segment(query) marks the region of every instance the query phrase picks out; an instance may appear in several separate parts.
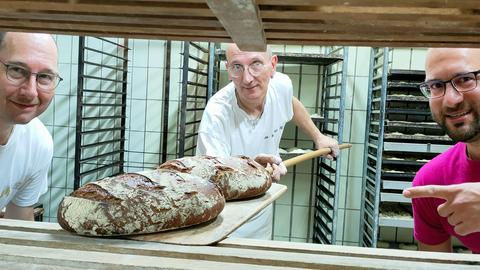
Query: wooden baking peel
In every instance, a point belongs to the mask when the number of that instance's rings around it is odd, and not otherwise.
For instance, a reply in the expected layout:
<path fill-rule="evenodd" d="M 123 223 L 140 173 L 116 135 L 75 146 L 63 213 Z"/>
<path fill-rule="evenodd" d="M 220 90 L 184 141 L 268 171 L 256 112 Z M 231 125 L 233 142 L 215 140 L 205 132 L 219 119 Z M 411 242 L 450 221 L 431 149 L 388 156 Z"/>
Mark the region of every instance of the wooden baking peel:
<path fill-rule="evenodd" d="M 284 165 L 287 167 L 291 167 L 296 165 L 307 160 L 321 156 L 329 154 L 331 151 L 331 149 L 327 147 L 323 148 L 321 148 L 317 150 L 309 152 L 306 153 L 283 161 Z M 352 144 L 346 143 L 344 144 L 340 144 L 339 147 L 340 150 L 350 148 L 352 147 Z M 271 174 L 273 171 L 272 166 L 268 166 L 267 169 Z"/>
<path fill-rule="evenodd" d="M 218 217 L 213 221 L 182 229 L 156 233 L 132 236 L 126 238 L 135 240 L 187 245 L 208 245 L 216 243 L 224 239 L 232 232 L 243 224 L 247 220 L 254 216 L 286 192 L 287 186 L 276 183 L 273 183 L 269 190 L 262 196 L 256 198 L 245 200 L 231 201 L 226 203 L 225 207 Z M 323 148 L 284 161 L 285 165 L 289 167 L 309 159 L 330 153 L 331 148 Z M 350 148 L 351 144 L 341 144 L 340 149 Z"/>
<path fill-rule="evenodd" d="M 331 151 L 331 149 L 327 147 L 323 148 L 321 148 L 317 150 L 310 152 L 291 158 L 284 161 L 283 162 L 286 167 L 290 167 L 298 164 L 304 161 L 321 156 L 329 154 Z M 339 147 L 340 150 L 345 149 L 352 147 L 352 144 L 346 143 L 344 144 L 340 144 Z"/>

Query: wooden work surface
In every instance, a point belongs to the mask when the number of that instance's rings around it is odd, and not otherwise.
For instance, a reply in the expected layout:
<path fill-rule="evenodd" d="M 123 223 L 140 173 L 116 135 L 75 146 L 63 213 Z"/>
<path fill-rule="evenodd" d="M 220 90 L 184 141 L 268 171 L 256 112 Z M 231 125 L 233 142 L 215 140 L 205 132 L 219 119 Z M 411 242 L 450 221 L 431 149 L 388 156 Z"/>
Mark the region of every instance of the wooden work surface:
<path fill-rule="evenodd" d="M 242 270 L 261 269 L 325 269 L 329 270 L 344 269 L 412 269 L 447 270 L 480 269 L 480 256 L 469 254 L 452 254 L 366 248 L 272 241 L 228 238 L 213 246 L 189 246 L 120 239 L 82 237 L 60 230 L 58 224 L 0 219 L 0 269 L 126 269 L 191 269 L 224 270 L 238 269 Z"/>
<path fill-rule="evenodd" d="M 229 42 L 234 41 L 244 50 L 260 50 L 268 44 L 359 45 L 390 47 L 406 46 L 411 47 L 451 46 L 456 47 L 480 47 L 480 26 L 480 6 L 477 0 L 448 1 L 442 0 L 405 0 L 397 1 L 375 0 L 214 0 L 141 0 L 121 1 L 111 0 L 101 1 L 79 0 L 10 0 L 0 2 L 0 29 L 18 31 L 38 31 L 64 34 L 182 40 Z"/>

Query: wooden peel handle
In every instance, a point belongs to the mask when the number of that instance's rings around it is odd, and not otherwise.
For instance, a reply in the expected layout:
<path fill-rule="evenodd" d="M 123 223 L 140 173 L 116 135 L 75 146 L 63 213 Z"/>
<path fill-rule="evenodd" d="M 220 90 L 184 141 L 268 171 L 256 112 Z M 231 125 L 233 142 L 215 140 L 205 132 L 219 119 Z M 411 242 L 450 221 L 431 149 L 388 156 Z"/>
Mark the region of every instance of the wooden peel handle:
<path fill-rule="evenodd" d="M 322 148 L 317 150 L 300 155 L 289 159 L 284 161 L 283 162 L 286 167 L 290 167 L 300 163 L 307 160 L 324 155 L 328 154 L 331 152 L 331 148 Z M 344 149 L 352 147 L 352 144 L 344 143 L 346 144 L 341 144 L 339 145 L 339 149 Z"/>

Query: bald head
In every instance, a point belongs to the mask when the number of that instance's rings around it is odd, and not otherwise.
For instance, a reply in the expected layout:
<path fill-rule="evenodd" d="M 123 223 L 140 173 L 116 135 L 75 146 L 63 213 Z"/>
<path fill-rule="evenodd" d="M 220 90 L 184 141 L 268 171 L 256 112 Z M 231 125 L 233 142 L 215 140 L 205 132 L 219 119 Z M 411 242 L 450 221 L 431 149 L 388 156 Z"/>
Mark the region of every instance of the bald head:
<path fill-rule="evenodd" d="M 229 60 L 233 58 L 231 57 L 235 54 L 245 53 L 243 52 L 245 51 L 241 51 L 235 43 L 229 43 L 226 50 L 226 56 L 227 62 L 231 62 Z M 267 44 L 267 51 L 265 52 L 260 52 L 265 54 L 265 58 L 268 59 L 272 56 L 272 53 L 270 48 Z"/>
<path fill-rule="evenodd" d="M 58 52 L 56 44 L 51 34 L 35 33 L 7 32 L 0 36 L 0 56 L 2 59 L 15 57 L 25 59 L 35 56 L 40 56 L 46 60 L 49 59 L 48 63 L 54 63 L 55 69 L 56 69 L 58 57 Z"/>
<path fill-rule="evenodd" d="M 474 71 L 480 69 L 480 49 L 468 48 L 433 48 L 428 50 L 426 58 L 425 70 L 426 72 L 426 80 L 439 79 L 447 79 L 456 74 Z"/>
<path fill-rule="evenodd" d="M 55 41 L 52 35 L 50 34 L 36 33 L 32 33 L 12 32 L 0 32 L 0 49 L 1 49 L 5 46 L 7 38 L 12 38 L 19 37 L 23 38 L 28 37 L 32 37 L 35 39 L 43 40 L 48 42 L 51 46 L 53 45 L 57 50 Z"/>

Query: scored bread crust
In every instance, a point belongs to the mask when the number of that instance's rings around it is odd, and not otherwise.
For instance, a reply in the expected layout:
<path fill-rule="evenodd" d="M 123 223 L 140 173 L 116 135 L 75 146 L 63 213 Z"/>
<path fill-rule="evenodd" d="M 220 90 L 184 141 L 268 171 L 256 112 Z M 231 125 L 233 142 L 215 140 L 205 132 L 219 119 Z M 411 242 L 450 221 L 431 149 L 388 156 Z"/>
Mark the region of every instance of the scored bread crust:
<path fill-rule="evenodd" d="M 193 156 L 167 161 L 159 166 L 160 169 L 164 169 L 173 170 L 198 176 L 205 180 L 210 180 L 217 184 L 227 201 L 250 198 L 258 196 L 266 192 L 270 187 L 272 183 L 272 179 L 270 173 L 262 166 L 251 158 L 244 156 L 218 157 L 205 156 Z"/>
<path fill-rule="evenodd" d="M 103 179 L 99 181 L 90 183 L 74 191 L 70 196 L 66 196 L 59 205 L 57 219 L 63 229 L 83 235 L 102 236 L 131 235 L 157 232 L 195 225 L 214 219 L 224 209 L 225 199 L 216 185 L 195 176 L 175 171 L 159 170 L 153 170 L 137 173 L 128 173 Z"/>

